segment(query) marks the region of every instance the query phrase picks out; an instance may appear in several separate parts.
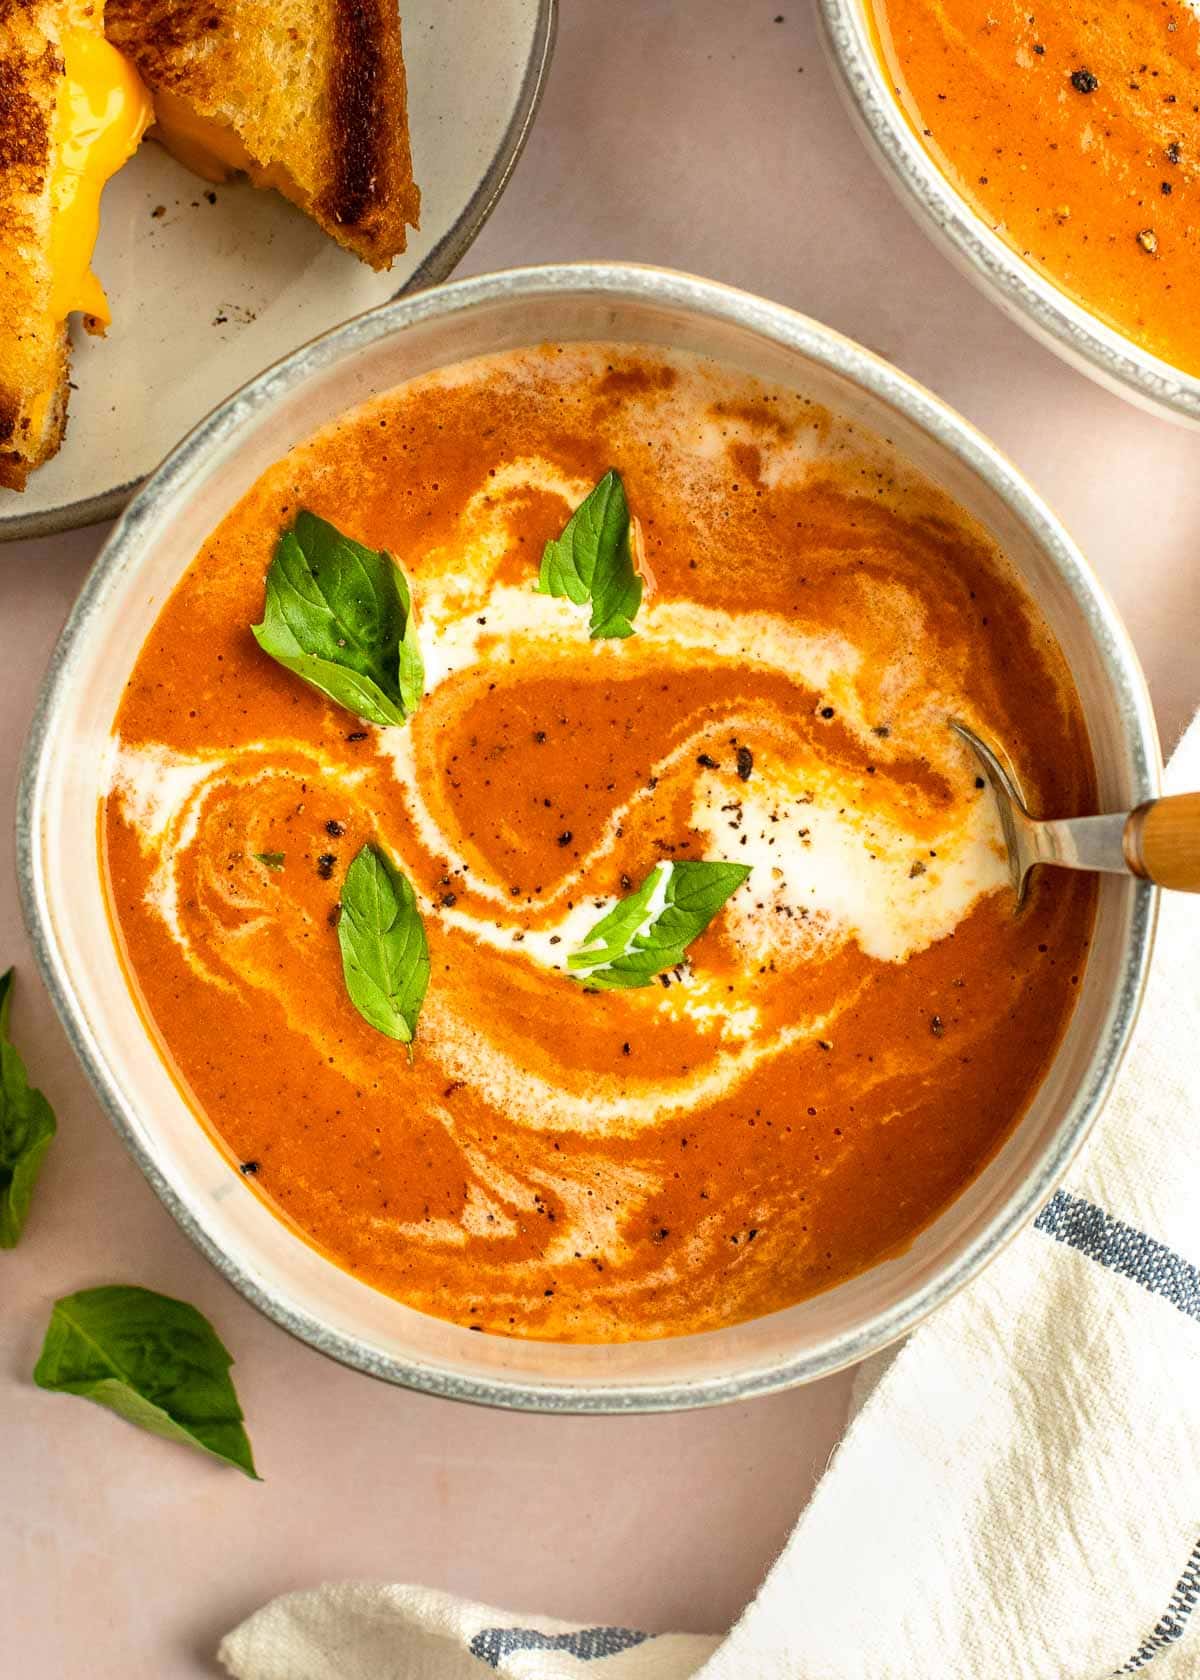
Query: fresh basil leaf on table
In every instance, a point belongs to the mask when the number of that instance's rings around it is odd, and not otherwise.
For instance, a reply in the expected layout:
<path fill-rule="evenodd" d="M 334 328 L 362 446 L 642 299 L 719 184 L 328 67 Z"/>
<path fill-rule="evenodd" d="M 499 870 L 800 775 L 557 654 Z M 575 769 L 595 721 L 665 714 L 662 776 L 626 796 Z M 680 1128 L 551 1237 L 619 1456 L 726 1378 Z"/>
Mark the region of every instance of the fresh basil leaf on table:
<path fill-rule="evenodd" d="M 0 977 L 0 1248 L 14 1248 L 24 1226 L 42 1160 L 55 1134 L 57 1125 L 54 1113 L 43 1093 L 29 1084 L 24 1063 L 9 1038 L 9 1020 L 15 971 L 11 968 Z"/>
<path fill-rule="evenodd" d="M 328 522 L 304 510 L 280 537 L 267 575 L 264 618 L 251 630 L 263 651 L 328 697 L 370 723 L 382 726 L 400 725 L 417 709 L 424 691 L 424 668 L 418 644 L 410 590 L 401 568 L 388 553 L 370 549 L 346 537 Z"/>
<path fill-rule="evenodd" d="M 410 882 L 379 847 L 368 843 L 356 854 L 343 881 L 338 932 L 347 991 L 358 1012 L 380 1032 L 411 1046 L 430 976 L 430 961 L 423 923 Z"/>
<path fill-rule="evenodd" d="M 634 566 L 630 540 L 630 518 L 622 481 L 616 471 L 610 469 L 573 513 L 560 537 L 545 544 L 536 591 L 567 599 L 577 605 L 591 602 L 590 638 L 624 638 L 633 634 L 633 619 L 641 604 L 643 583 Z"/>
<path fill-rule="evenodd" d="M 687 946 L 704 931 L 728 899 L 750 874 L 750 866 L 719 861 L 670 861 L 658 863 L 638 889 L 621 901 L 591 929 L 584 943 L 568 956 L 568 967 L 574 977 L 587 985 L 611 989 L 641 987 L 682 962 Z"/>
<path fill-rule="evenodd" d="M 88 1397 L 133 1423 L 163 1437 L 196 1446 L 258 1479 L 238 1400 L 228 1372 L 233 1360 L 203 1315 L 187 1303 L 135 1286 L 104 1286 L 66 1296 L 55 1303 L 33 1379 L 40 1388 Z"/>

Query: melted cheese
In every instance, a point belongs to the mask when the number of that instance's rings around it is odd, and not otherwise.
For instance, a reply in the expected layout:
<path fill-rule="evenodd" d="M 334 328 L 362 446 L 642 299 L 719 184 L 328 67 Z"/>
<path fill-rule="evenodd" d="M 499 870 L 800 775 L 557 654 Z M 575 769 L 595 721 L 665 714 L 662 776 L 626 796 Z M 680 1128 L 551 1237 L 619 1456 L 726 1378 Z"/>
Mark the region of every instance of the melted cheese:
<path fill-rule="evenodd" d="M 250 172 L 254 163 L 233 128 L 200 117 L 183 99 L 165 90 L 158 90 L 154 97 L 154 135 L 183 165 L 204 179 L 220 183 L 241 171 Z"/>
<path fill-rule="evenodd" d="M 90 265 L 99 227 L 100 196 L 107 181 L 133 155 L 152 116 L 149 95 L 131 64 L 98 33 L 82 29 L 65 31 L 61 45 L 66 70 L 56 115 L 55 158 L 50 187 L 52 217 L 50 243 L 52 278 L 50 309 L 55 321 L 63 321 L 73 311 L 84 311 L 106 326 L 112 321 L 105 294 Z"/>
<path fill-rule="evenodd" d="M 218 184 L 227 181 L 236 174 L 244 172 L 257 187 L 273 188 L 296 197 L 295 183 L 287 170 L 280 164 L 261 166 L 257 164 L 235 131 L 226 124 L 203 117 L 178 96 L 160 89 L 154 96 L 154 136 L 184 166 L 202 178 Z"/>

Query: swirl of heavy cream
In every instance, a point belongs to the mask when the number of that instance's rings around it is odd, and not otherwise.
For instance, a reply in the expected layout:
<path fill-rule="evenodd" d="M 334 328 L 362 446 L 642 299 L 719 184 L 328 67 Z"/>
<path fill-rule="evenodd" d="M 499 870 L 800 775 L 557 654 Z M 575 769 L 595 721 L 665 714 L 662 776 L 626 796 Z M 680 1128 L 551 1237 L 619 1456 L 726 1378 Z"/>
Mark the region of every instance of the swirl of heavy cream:
<path fill-rule="evenodd" d="M 724 911 L 726 933 L 748 975 L 812 959 L 853 941 L 869 959 L 898 963 L 950 933 L 981 896 L 1004 885 L 1003 848 L 990 800 L 975 796 L 936 801 L 888 770 L 918 756 L 952 786 L 972 786 L 961 745 L 945 726 L 947 715 L 971 710 L 944 670 L 935 686 L 911 655 L 880 671 L 845 635 L 808 630 L 769 612 L 723 611 L 648 592 L 634 636 L 625 642 L 590 642 L 578 608 L 499 578 L 510 551 L 512 503 L 531 490 L 555 492 L 572 507 L 588 489 L 538 459 L 513 463 L 463 510 L 453 545 L 425 556 L 416 585 L 429 706 L 453 700 L 502 672 L 575 671 L 631 675 L 660 668 L 772 672 L 794 685 L 798 704 L 810 708 L 813 693 L 835 708 L 841 727 L 868 748 L 876 771 L 867 794 L 836 757 L 797 737 L 786 716 L 738 704 L 701 716 L 629 798 L 616 806 L 595 845 L 541 898 L 535 927 L 513 909 L 507 885 L 481 871 L 429 796 L 413 729 L 379 730 L 377 744 L 391 768 L 406 824 L 390 823 L 381 837 L 409 872 L 419 851 L 470 884 L 469 905 L 437 908 L 443 925 L 539 970 L 555 970 L 615 900 L 585 888 L 643 809 L 693 764 L 702 735 L 718 726 L 757 740 L 753 781 L 708 775 L 693 782 L 690 823 L 709 855 L 751 864 L 751 880 Z M 688 971 L 678 985 L 644 994 L 644 1007 L 666 1020 L 686 1019 L 711 1037 L 711 1054 L 682 1081 L 596 1075 L 583 1090 L 525 1067 L 447 987 L 431 987 L 421 1024 L 428 1046 L 451 1077 L 468 1080 L 515 1123 L 604 1135 L 629 1135 L 669 1114 L 695 1111 L 729 1092 L 758 1065 L 802 1039 L 826 1035 L 854 994 L 833 999 L 824 1013 L 763 1030 L 752 984 L 731 997 L 702 973 Z M 274 988 L 274 969 L 256 957 L 279 902 L 201 859 L 204 939 L 179 914 L 179 879 L 212 803 L 269 776 L 333 778 L 352 796 L 362 775 L 303 744 L 282 738 L 227 752 L 178 753 L 161 744 L 115 742 L 110 785 L 154 864 L 147 898 L 190 965 L 215 985 Z M 919 629 L 921 603 L 898 582 L 890 606 Z M 322 1030 L 309 1011 L 289 1010 L 293 1023 L 311 1037 Z M 873 726 L 885 701 L 893 723 L 885 741 Z"/>

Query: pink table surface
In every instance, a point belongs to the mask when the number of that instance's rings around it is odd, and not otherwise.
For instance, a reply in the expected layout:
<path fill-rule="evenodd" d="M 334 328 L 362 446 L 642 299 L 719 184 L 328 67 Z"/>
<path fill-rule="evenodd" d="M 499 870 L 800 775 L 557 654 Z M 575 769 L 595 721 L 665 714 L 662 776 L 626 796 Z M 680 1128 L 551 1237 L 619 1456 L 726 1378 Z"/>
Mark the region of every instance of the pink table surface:
<path fill-rule="evenodd" d="M 61 1122 L 22 1247 L 0 1257 L 0 1672 L 14 1680 L 189 1680 L 217 1672 L 211 1655 L 220 1633 L 272 1594 L 333 1577 L 411 1578 L 516 1608 L 664 1629 L 719 1630 L 736 1616 L 800 1511 L 845 1422 L 847 1376 L 745 1406 L 670 1417 L 574 1420 L 489 1413 L 392 1390 L 326 1362 L 257 1315 L 192 1249 L 127 1157 L 83 1080 L 32 968 L 13 888 L 10 821 L 0 826 L 0 962 L 20 967 L 14 1031 Z M 865 155 L 837 101 L 804 0 L 565 0 L 557 56 L 544 107 L 520 168 L 463 272 L 550 259 L 625 258 L 689 268 L 777 298 L 837 326 L 928 383 L 1000 443 L 1064 517 L 1119 603 L 1144 663 L 1168 746 L 1200 697 L 1199 439 L 1121 404 L 1057 362 L 980 297 L 917 232 Z M 236 1375 L 265 1482 L 258 1486 L 72 1398 L 41 1394 L 28 1381 L 51 1300 L 77 1287 L 132 1280 L 189 1298 L 210 1315 L 237 1358 Z M 21 742 L 50 647 L 104 533 L 93 530 L 0 551 L 0 807 L 11 812 Z"/>

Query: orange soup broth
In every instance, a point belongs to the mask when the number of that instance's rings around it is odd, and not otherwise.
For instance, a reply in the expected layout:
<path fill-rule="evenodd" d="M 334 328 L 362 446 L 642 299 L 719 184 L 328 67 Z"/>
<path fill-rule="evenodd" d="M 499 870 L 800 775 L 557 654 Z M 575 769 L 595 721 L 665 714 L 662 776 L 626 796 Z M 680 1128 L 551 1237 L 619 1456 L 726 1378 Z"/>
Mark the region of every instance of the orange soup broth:
<path fill-rule="evenodd" d="M 1043 8 L 1002 0 L 872 0 L 878 48 L 895 96 L 929 154 L 975 212 L 1028 262 L 1094 315 L 1148 351 L 1189 374 L 1200 374 L 1200 216 L 1196 170 L 1200 161 L 1200 21 L 1185 0 L 1116 0 L 1100 7 L 1069 0 Z"/>
<path fill-rule="evenodd" d="M 186 1096 L 244 1183 L 342 1268 L 419 1309 L 495 1334 L 598 1342 L 707 1330 L 791 1305 L 899 1252 L 980 1173 L 1029 1103 L 1066 1027 L 1086 958 L 1095 898 L 1089 878 L 1041 871 L 1023 915 L 1014 917 L 991 800 L 944 720 L 950 707 L 1003 743 L 1037 811 L 1091 810 L 1094 786 L 1083 718 L 1063 658 L 987 536 L 883 445 L 802 398 L 701 363 L 623 347 L 544 348 L 472 364 L 381 397 L 329 427 L 270 469 L 217 527 L 164 607 L 131 674 L 116 722 L 116 774 L 101 816 L 105 882 L 130 984 Z M 427 697 L 405 730 L 372 730 L 271 661 L 251 636 L 276 538 L 303 507 L 401 560 L 412 583 L 429 676 Z M 590 992 L 562 971 L 555 927 L 591 922 L 660 861 L 703 856 L 752 861 L 752 876 L 692 947 L 683 980 L 640 990 Z M 343 981 L 336 921 L 345 868 L 366 841 L 385 845 L 414 883 L 433 969 L 412 1058 L 357 1014 Z M 647 598 L 627 641 L 588 641 L 586 610 L 533 594 L 539 558 L 587 486 L 617 465 L 635 517 Z"/>

